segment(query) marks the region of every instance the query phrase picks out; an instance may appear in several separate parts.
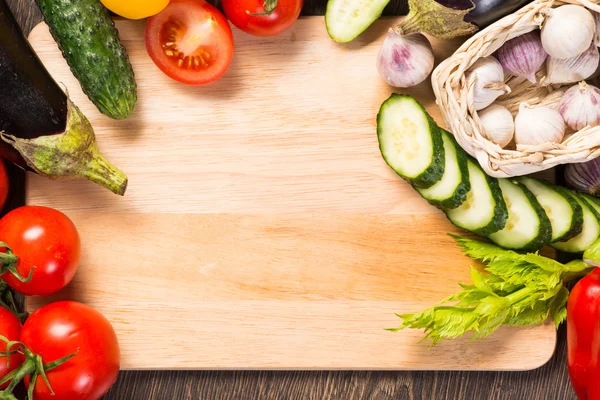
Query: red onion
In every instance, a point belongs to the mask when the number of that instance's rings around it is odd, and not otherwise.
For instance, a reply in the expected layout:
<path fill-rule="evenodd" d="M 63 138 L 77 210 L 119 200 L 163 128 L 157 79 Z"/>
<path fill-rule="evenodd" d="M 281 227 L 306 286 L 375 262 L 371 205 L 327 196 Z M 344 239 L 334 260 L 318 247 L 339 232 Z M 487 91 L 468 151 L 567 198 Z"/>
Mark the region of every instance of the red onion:
<path fill-rule="evenodd" d="M 534 83 L 536 82 L 535 75 L 542 67 L 548 55 L 542 46 L 539 31 L 533 31 L 507 41 L 497 52 L 498 60 L 502 65 L 505 73 L 516 76 L 525 78 Z"/>
<path fill-rule="evenodd" d="M 570 187 L 576 190 L 587 193 L 593 196 L 600 196 L 600 157 L 585 163 L 570 164 L 565 167 L 565 180 Z"/>

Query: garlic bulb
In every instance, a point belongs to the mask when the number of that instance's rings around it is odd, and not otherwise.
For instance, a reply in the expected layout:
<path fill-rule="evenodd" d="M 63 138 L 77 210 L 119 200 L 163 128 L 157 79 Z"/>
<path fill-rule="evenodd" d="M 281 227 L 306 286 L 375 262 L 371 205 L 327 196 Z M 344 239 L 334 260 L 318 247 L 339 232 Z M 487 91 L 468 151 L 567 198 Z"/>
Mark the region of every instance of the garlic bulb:
<path fill-rule="evenodd" d="M 512 115 L 508 109 L 498 104 L 492 104 L 492 105 L 479 112 L 478 114 L 483 130 L 483 136 L 487 138 L 487 139 L 503 148 L 511 142 L 513 138 L 515 127 Z"/>
<path fill-rule="evenodd" d="M 510 89 L 504 84 L 504 74 L 502 66 L 495 57 L 489 56 L 487 57 L 478 59 L 467 72 L 467 77 L 474 75 L 475 79 L 472 92 L 475 110 L 482 110 L 490 105 L 500 96 L 509 92 Z"/>
<path fill-rule="evenodd" d="M 600 89 L 583 81 L 576 86 L 571 87 L 562 97 L 558 110 L 567 125 L 574 130 L 580 130 L 587 126 L 595 126 L 599 124 L 600 118 Z"/>
<path fill-rule="evenodd" d="M 594 42 L 596 46 L 600 46 L 600 13 L 595 11 L 592 11 L 592 15 L 593 14 L 595 19 L 596 29 L 594 38 Z"/>
<path fill-rule="evenodd" d="M 415 33 L 406 35 L 402 35 L 395 31 L 390 29 L 379 51 L 377 59 L 377 68 L 380 75 L 389 85 L 402 88 L 411 87 L 423 82 L 432 71 L 434 63 L 434 57 L 431 45 L 425 36 L 419 33 Z"/>
<path fill-rule="evenodd" d="M 534 83 L 536 82 L 535 75 L 541 68 L 546 60 L 547 54 L 542 46 L 539 31 L 533 31 L 507 41 L 498 51 L 498 60 L 501 64 L 505 73 L 516 76 L 525 78 Z"/>
<path fill-rule="evenodd" d="M 534 108 L 525 103 L 520 104 L 519 112 L 515 119 L 515 143 L 518 145 L 535 145 L 547 143 L 561 143 L 564 136 L 565 130 L 564 122 L 560 113 L 548 107 L 543 106 Z"/>
<path fill-rule="evenodd" d="M 577 56 L 588 49 L 594 38 L 596 31 L 595 20 L 593 15 L 586 8 L 576 5 L 564 5 L 550 10 L 544 22 L 541 32 L 541 38 L 542 44 L 546 52 L 552 57 L 560 59 L 565 59 Z"/>
<path fill-rule="evenodd" d="M 595 44 L 592 44 L 587 51 L 576 57 L 565 59 L 559 59 L 552 57 L 548 57 L 547 64 L 547 78 L 542 82 L 546 85 L 553 84 L 562 84 L 579 82 L 588 78 L 596 72 L 600 61 L 600 54 Z"/>

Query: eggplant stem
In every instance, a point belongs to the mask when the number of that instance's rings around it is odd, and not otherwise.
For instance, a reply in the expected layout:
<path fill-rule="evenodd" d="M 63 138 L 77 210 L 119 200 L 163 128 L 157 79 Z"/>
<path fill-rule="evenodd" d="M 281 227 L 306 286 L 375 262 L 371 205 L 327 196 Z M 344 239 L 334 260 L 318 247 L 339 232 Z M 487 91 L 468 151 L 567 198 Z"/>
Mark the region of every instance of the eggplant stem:
<path fill-rule="evenodd" d="M 478 27 L 471 23 L 464 21 L 465 16 L 473 9 L 457 10 L 443 6 L 433 0 L 409 0 L 409 12 L 406 18 L 396 26 L 395 30 L 399 33 L 407 34 L 421 32 L 429 34 L 440 39 L 449 39 L 457 37 L 469 35 L 477 31 Z"/>

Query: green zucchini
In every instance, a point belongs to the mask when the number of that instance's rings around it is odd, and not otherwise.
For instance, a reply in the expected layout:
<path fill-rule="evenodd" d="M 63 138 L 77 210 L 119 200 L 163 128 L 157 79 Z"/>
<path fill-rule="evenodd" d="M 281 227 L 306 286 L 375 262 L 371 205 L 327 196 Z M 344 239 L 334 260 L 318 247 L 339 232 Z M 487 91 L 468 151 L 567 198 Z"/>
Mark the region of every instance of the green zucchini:
<path fill-rule="evenodd" d="M 565 241 L 581 233 L 583 225 L 583 212 L 581 207 L 578 202 L 574 199 L 570 191 L 560 186 L 554 186 L 529 177 L 520 177 L 517 180 L 528 188 L 536 197 L 538 201 L 544 209 L 552 225 L 552 242 Z"/>
<path fill-rule="evenodd" d="M 583 214 L 583 228 L 580 234 L 566 241 L 558 242 L 551 244 L 551 246 L 559 250 L 572 253 L 579 253 L 583 252 L 591 246 L 600 236 L 600 215 L 595 208 L 589 205 L 587 201 L 582 197 L 576 193 L 573 193 L 573 196 L 582 208 Z"/>
<path fill-rule="evenodd" d="M 84 92 L 102 113 L 112 118 L 121 119 L 128 117 L 133 111 L 137 98 L 135 77 L 127 53 L 120 40 L 118 32 L 106 8 L 97 0 L 36 0 L 53 37 L 57 43 L 74 75 L 79 81 Z"/>
<path fill-rule="evenodd" d="M 507 207 L 503 198 L 497 179 L 487 176 L 477 162 L 469 158 L 468 165 L 469 177 L 471 188 L 467 195 L 466 201 L 457 208 L 444 210 L 449 220 L 456 226 L 483 236 L 488 236 L 504 228 L 508 217 Z"/>
<path fill-rule="evenodd" d="M 470 190 L 469 174 L 467 163 L 468 156 L 455 140 L 452 134 L 442 129 L 441 132 L 444 144 L 445 162 L 444 173 L 440 181 L 429 188 L 415 188 L 424 199 L 428 200 L 431 204 L 449 209 L 458 207 L 467 199 L 467 194 Z"/>
<path fill-rule="evenodd" d="M 375 21 L 380 17 L 385 7 L 391 0 L 328 0 L 325 16 L 326 28 L 330 37 L 337 42 L 350 42 L 362 33 Z"/>
<path fill-rule="evenodd" d="M 552 229 L 550 221 L 543 208 L 534 195 L 526 186 L 508 179 L 498 179 L 499 185 L 502 191 L 502 195 L 508 210 L 508 217 L 505 227 L 501 230 L 488 236 L 489 239 L 503 248 L 519 250 L 536 251 L 540 249 L 552 240 Z"/>
<path fill-rule="evenodd" d="M 387 164 L 399 175 L 410 182 L 416 187 L 423 188 L 431 187 L 441 179 L 444 172 L 445 157 L 443 140 L 439 128 L 418 101 L 407 95 L 393 94 L 381 105 L 377 120 L 377 132 L 380 150 L 383 157 Z"/>

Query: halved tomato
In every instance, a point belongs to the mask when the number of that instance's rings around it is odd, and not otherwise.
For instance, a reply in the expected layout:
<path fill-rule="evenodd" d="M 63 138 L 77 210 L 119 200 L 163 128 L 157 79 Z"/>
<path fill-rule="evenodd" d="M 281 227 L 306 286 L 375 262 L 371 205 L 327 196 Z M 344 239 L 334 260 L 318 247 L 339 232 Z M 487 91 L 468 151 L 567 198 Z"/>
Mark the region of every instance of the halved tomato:
<path fill-rule="evenodd" d="M 154 63 L 168 76 L 177 81 L 192 85 L 201 85 L 215 81 L 223 75 L 230 65 L 233 55 L 233 35 L 228 22 L 220 11 L 203 0 L 172 0 L 162 12 L 148 19 L 145 36 L 147 50 Z"/>

